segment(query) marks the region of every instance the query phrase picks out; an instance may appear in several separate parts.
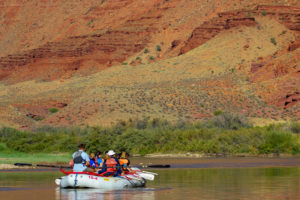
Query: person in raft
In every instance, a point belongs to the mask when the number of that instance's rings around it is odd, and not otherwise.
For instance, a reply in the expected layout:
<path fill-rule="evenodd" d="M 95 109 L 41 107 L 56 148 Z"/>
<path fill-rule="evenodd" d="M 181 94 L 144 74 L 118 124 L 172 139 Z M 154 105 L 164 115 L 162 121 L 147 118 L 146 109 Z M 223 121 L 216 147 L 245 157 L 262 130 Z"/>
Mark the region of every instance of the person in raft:
<path fill-rule="evenodd" d="M 103 159 L 101 157 L 101 152 L 99 151 L 97 151 L 95 155 L 96 159 L 95 157 L 95 161 L 98 161 L 96 163 L 96 167 L 101 168 L 103 164 Z"/>
<path fill-rule="evenodd" d="M 102 165 L 102 170 L 98 171 L 98 174 L 101 174 L 105 172 L 110 172 L 114 175 L 112 176 L 118 176 L 122 174 L 121 166 L 118 159 L 115 157 L 116 153 L 112 150 L 109 150 L 104 158 L 103 167 Z"/>
<path fill-rule="evenodd" d="M 124 172 L 127 171 L 131 171 L 130 170 L 128 167 L 130 164 L 130 160 L 129 162 L 128 156 L 129 156 L 127 152 L 123 151 L 120 156 L 119 162 L 122 168 L 123 173 Z"/>
<path fill-rule="evenodd" d="M 90 153 L 90 157 L 89 155 L 90 160 L 89 167 L 94 168 L 98 167 L 97 166 L 96 162 L 95 155 L 94 153 Z"/>
<path fill-rule="evenodd" d="M 90 163 L 90 160 L 88 155 L 85 151 L 85 146 L 84 144 L 80 144 L 78 147 L 79 150 L 73 153 L 73 156 L 72 154 L 74 164 L 73 168 L 73 172 L 94 172 L 94 170 L 88 167 Z"/>

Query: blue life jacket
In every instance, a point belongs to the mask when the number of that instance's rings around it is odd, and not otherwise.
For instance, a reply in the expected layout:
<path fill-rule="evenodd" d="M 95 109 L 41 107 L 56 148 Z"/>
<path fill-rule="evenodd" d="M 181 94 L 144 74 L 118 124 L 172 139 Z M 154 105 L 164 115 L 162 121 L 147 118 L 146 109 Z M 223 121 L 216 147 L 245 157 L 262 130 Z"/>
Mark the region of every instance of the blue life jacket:
<path fill-rule="evenodd" d="M 99 156 L 97 159 L 98 166 L 100 166 L 100 165 L 103 161 Z"/>
<path fill-rule="evenodd" d="M 95 160 L 91 158 L 90 159 L 90 167 L 94 167 L 95 169 L 96 165 Z"/>

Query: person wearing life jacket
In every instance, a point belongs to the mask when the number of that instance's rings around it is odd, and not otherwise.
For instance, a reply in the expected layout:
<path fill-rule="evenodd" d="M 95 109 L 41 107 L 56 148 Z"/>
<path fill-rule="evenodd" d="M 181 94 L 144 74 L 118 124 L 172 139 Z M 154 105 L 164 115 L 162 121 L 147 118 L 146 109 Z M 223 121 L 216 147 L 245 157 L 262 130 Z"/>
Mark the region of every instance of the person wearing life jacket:
<path fill-rule="evenodd" d="M 106 162 L 110 157 L 109 156 L 105 154 L 103 157 L 103 163 L 102 161 L 100 169 L 100 170 L 96 173 L 101 174 L 107 171 L 107 167 Z"/>
<path fill-rule="evenodd" d="M 131 170 L 127 167 L 130 165 L 130 160 L 128 158 L 128 153 L 124 151 L 121 153 L 121 155 L 119 161 L 122 168 L 122 171 L 129 171 Z"/>
<path fill-rule="evenodd" d="M 122 174 L 121 166 L 118 159 L 115 157 L 116 153 L 112 150 L 109 150 L 107 153 L 107 154 L 109 157 L 106 161 L 107 171 L 110 172 L 114 172 L 114 176 L 118 176 Z"/>
<path fill-rule="evenodd" d="M 101 157 L 101 152 L 99 151 L 97 151 L 95 155 L 96 167 L 101 168 L 103 164 L 103 159 Z"/>
<path fill-rule="evenodd" d="M 90 160 L 88 155 L 85 151 L 85 146 L 84 144 L 80 144 L 78 147 L 78 151 L 74 152 L 72 156 L 73 158 L 73 164 L 74 162 L 73 168 L 73 172 L 93 172 L 94 170 L 88 167 L 90 163 Z"/>
<path fill-rule="evenodd" d="M 89 159 L 90 157 L 90 162 L 89 167 L 94 168 L 98 167 L 96 165 L 95 154 L 94 153 L 90 153 Z"/>

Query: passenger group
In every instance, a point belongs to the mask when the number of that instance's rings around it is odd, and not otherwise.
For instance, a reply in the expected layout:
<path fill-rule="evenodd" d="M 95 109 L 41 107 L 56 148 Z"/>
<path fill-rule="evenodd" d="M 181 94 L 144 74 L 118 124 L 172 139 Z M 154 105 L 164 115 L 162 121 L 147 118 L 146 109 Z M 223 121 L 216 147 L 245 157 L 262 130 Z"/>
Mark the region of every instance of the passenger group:
<path fill-rule="evenodd" d="M 78 147 L 78 151 L 74 152 L 72 156 L 73 159 L 70 161 L 70 165 L 73 166 L 73 171 L 76 172 L 94 172 L 100 174 L 104 174 L 107 176 L 111 175 L 114 176 L 118 176 L 124 174 L 124 172 L 129 171 L 131 170 L 128 167 L 130 163 L 128 159 L 128 153 L 126 152 L 122 152 L 121 154 L 117 154 L 112 150 L 106 151 L 102 157 L 100 150 L 95 153 L 90 153 L 90 155 L 88 155 L 85 151 L 85 145 L 81 143 Z"/>

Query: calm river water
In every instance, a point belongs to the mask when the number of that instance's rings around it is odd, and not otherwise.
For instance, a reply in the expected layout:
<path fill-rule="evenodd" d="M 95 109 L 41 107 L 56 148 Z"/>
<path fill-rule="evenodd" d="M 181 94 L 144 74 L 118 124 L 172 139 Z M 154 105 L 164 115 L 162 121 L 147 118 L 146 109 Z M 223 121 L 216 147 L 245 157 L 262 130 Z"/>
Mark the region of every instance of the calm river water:
<path fill-rule="evenodd" d="M 300 167 L 271 167 L 257 168 L 240 167 L 236 168 L 226 168 L 176 169 L 155 169 L 149 170 L 160 174 L 153 182 L 149 181 L 146 188 L 138 189 L 130 189 L 119 191 L 102 191 L 98 189 L 60 189 L 55 186 L 54 180 L 62 175 L 59 171 L 4 171 L 0 172 L 0 200 L 19 199 L 26 200 L 39 199 L 43 200 L 52 199 L 69 199 L 80 200 L 84 199 L 91 200 L 97 199 L 110 200 L 127 200 L 131 199 L 140 200 L 168 200 L 203 199 L 234 200 L 255 199 L 259 200 L 263 199 L 267 200 L 286 199 L 295 200 L 300 199 Z"/>

